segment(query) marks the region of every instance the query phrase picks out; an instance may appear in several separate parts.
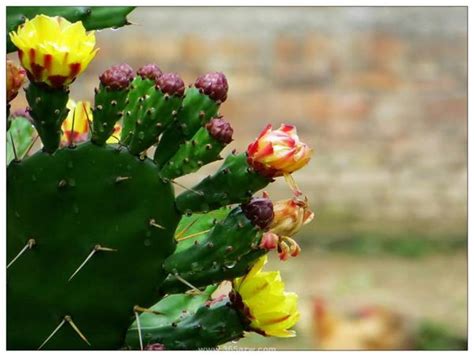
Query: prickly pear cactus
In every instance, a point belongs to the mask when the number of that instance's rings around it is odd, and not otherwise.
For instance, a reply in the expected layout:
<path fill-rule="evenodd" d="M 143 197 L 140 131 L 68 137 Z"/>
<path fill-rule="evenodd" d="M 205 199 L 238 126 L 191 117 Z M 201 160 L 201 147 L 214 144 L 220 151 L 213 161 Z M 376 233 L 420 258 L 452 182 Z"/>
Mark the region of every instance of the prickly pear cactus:
<path fill-rule="evenodd" d="M 95 38 L 79 23 L 72 31 L 65 19 L 40 15 L 28 20 L 9 36 L 18 49 L 20 62 L 31 80 L 25 92 L 29 107 L 22 122 L 12 117 L 8 145 L 11 158 L 7 170 L 7 348 L 12 349 L 190 349 L 212 347 L 242 337 L 245 331 L 254 331 L 267 336 L 294 336 L 289 329 L 297 322 L 296 295 L 285 292 L 278 272 L 261 272 L 267 252 L 278 247 L 279 253 L 292 238 L 277 235 L 278 231 L 298 232 L 303 221 L 293 207 L 294 223 L 284 219 L 265 193 L 260 198 L 253 195 L 281 175 L 287 177 L 296 199 L 301 193 L 289 174 L 307 164 L 311 151 L 297 138 L 295 128 L 287 124 L 275 131 L 268 126 L 244 153 L 227 155 L 221 168 L 192 188 L 183 187 L 174 179 L 198 170 L 206 164 L 221 159 L 220 153 L 232 140 L 233 130 L 230 123 L 218 113 L 219 107 L 226 100 L 229 86 L 223 73 L 209 73 L 201 76 L 188 88 L 177 73 L 163 73 L 156 64 L 145 65 L 136 71 L 126 64 L 112 66 L 99 77 L 93 105 L 69 99 L 69 87 L 95 55 Z M 50 37 L 63 43 L 63 48 L 44 53 L 46 39 L 40 36 L 45 27 L 54 32 Z M 75 55 L 64 56 L 64 49 L 81 39 L 88 44 Z M 22 80 L 7 80 L 8 92 L 17 93 Z M 33 131 L 40 136 L 42 148 L 33 154 Z M 270 304 L 255 303 L 261 298 L 273 298 Z M 175 198 L 174 184 L 185 189 Z M 231 288 L 213 296 L 224 284 Z M 290 253 L 297 256 L 299 246 Z"/>

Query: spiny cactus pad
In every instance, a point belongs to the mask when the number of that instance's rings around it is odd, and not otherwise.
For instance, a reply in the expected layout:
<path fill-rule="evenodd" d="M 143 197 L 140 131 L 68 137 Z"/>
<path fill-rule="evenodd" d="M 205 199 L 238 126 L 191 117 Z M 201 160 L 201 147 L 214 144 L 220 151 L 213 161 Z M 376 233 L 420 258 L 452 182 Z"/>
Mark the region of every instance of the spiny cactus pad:
<path fill-rule="evenodd" d="M 122 149 L 108 145 L 101 147 L 88 142 L 75 148 L 60 149 L 53 156 L 41 151 L 24 161 L 11 163 L 7 170 L 8 192 L 7 214 L 8 226 L 7 260 L 11 262 L 31 238 L 36 242 L 8 267 L 8 349 L 37 349 L 54 329 L 68 316 L 87 339 L 91 346 L 87 345 L 67 321 L 44 347 L 50 349 L 116 349 L 121 347 L 128 327 L 133 320 L 135 305 L 149 306 L 157 300 L 157 288 L 166 275 L 161 264 L 175 249 L 174 233 L 180 217 L 174 206 L 174 194 L 172 186 L 161 179 L 153 162 L 148 159 L 141 160 Z M 93 251 L 95 252 L 74 277 L 69 279 Z M 93 250 L 99 244 L 103 249 Z"/>

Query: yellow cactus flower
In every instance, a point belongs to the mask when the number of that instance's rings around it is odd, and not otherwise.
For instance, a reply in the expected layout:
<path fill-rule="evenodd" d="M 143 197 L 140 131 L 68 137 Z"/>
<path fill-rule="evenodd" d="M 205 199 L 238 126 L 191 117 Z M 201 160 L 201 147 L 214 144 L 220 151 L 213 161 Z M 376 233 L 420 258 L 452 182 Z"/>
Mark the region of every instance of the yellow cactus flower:
<path fill-rule="evenodd" d="M 91 104 L 86 101 L 80 101 L 76 103 L 74 100 L 70 99 L 67 104 L 69 111 L 68 115 L 62 124 L 62 129 L 63 133 L 61 139 L 61 145 L 65 146 L 80 142 L 87 140 L 89 132 L 89 124 L 88 120 L 92 120 Z"/>
<path fill-rule="evenodd" d="M 233 280 L 233 294 L 234 304 L 240 307 L 243 313 L 248 319 L 250 323 L 250 329 L 267 336 L 286 337 L 291 337 L 295 336 L 295 332 L 289 329 L 294 326 L 299 319 L 300 315 L 297 309 L 297 304 L 298 296 L 294 293 L 289 293 L 284 291 L 285 286 L 278 271 L 266 272 L 261 272 L 268 259 L 266 255 L 259 259 L 247 275 Z"/>
<path fill-rule="evenodd" d="M 98 49 L 94 49 L 96 41 L 94 32 L 87 33 L 81 21 L 73 23 L 61 17 L 51 17 L 43 15 L 37 15 L 31 20 L 26 20 L 24 24 L 20 25 L 16 32 L 12 31 L 9 35 L 11 40 L 18 49 L 19 58 L 22 65 L 28 73 L 30 80 L 37 82 L 42 82 L 52 87 L 59 88 L 70 84 L 79 74 L 83 72 L 94 57 Z"/>

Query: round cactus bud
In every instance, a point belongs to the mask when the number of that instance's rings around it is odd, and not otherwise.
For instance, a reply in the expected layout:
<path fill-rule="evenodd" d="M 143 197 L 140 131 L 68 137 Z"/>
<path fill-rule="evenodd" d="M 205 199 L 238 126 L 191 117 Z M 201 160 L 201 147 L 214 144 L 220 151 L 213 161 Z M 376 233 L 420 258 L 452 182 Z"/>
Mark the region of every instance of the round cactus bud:
<path fill-rule="evenodd" d="M 21 67 L 16 66 L 11 60 L 6 60 L 6 71 L 7 103 L 14 99 L 17 95 L 19 90 L 23 84 L 26 75 L 26 71 Z"/>
<path fill-rule="evenodd" d="M 219 118 L 213 118 L 210 122 L 206 124 L 206 127 L 212 137 L 224 144 L 228 144 L 232 141 L 233 129 L 230 124 L 230 123 L 223 119 Z"/>
<path fill-rule="evenodd" d="M 147 64 L 139 69 L 136 73 L 144 79 L 148 79 L 152 80 L 156 82 L 158 79 L 162 74 L 162 72 L 160 68 L 155 64 Z"/>
<path fill-rule="evenodd" d="M 120 90 L 124 89 L 129 85 L 133 78 L 134 72 L 132 68 L 127 64 L 118 64 L 120 65 L 115 65 L 106 70 L 103 74 L 101 74 L 99 78 L 101 83 L 108 88 L 114 90 Z"/>
<path fill-rule="evenodd" d="M 273 205 L 271 200 L 263 197 L 264 198 L 253 198 L 247 203 L 242 205 L 242 210 L 247 218 L 255 225 L 263 229 L 269 226 L 273 219 L 274 218 Z"/>
<path fill-rule="evenodd" d="M 163 344 L 159 343 L 152 343 L 154 344 L 150 344 L 146 345 L 145 350 L 150 351 L 160 351 L 165 350 L 165 346 Z"/>
<path fill-rule="evenodd" d="M 201 90 L 205 94 L 211 98 L 216 101 L 224 102 L 227 99 L 228 85 L 226 77 L 223 73 L 219 72 L 213 72 L 202 75 L 198 78 L 195 83 L 195 87 Z"/>
<path fill-rule="evenodd" d="M 169 95 L 173 95 L 182 96 L 185 90 L 185 85 L 183 81 L 180 76 L 176 73 L 164 73 L 156 80 L 156 86 L 164 93 Z"/>

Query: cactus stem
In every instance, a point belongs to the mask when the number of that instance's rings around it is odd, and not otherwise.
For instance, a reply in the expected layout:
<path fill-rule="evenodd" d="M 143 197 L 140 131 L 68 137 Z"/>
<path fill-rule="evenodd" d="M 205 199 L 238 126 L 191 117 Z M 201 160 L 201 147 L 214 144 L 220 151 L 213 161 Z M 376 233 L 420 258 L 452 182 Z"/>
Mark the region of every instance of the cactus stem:
<path fill-rule="evenodd" d="M 140 319 L 138 314 L 137 311 L 134 311 L 134 313 L 136 321 L 138 334 L 140 346 L 140 350 L 144 350 L 143 346 L 143 342 L 141 330 Z"/>
<path fill-rule="evenodd" d="M 12 260 L 7 266 L 6 268 L 8 269 L 26 250 L 31 249 L 32 249 L 36 242 L 33 238 L 29 239 L 27 243 L 22 249 Z"/>
<path fill-rule="evenodd" d="M 177 273 L 174 274 L 174 275 L 177 280 L 189 287 L 197 294 L 202 294 L 202 293 L 199 289 L 183 278 Z"/>
<path fill-rule="evenodd" d="M 132 178 L 133 177 L 127 176 L 118 176 L 115 180 L 116 183 L 120 183 L 120 182 L 128 180 Z"/>
<path fill-rule="evenodd" d="M 157 228 L 165 230 L 166 228 L 161 225 L 160 225 L 156 223 L 155 219 L 152 219 L 149 221 L 149 225 Z"/>
<path fill-rule="evenodd" d="M 10 136 L 10 140 L 11 142 L 14 155 L 15 158 L 13 159 L 17 162 L 21 161 L 18 159 L 16 147 L 15 145 L 11 131 L 9 132 Z"/>
<path fill-rule="evenodd" d="M 81 338 L 82 340 L 90 346 L 92 346 L 91 345 L 87 339 L 77 326 L 75 324 L 72 320 L 72 318 L 68 315 L 67 314 L 64 318 L 64 320 L 68 322 L 74 330 Z"/>
<path fill-rule="evenodd" d="M 180 183 L 176 182 L 175 180 L 171 180 L 172 183 L 184 189 L 192 192 L 200 196 L 203 196 L 204 194 L 202 192 L 194 190 L 185 186 Z"/>
<path fill-rule="evenodd" d="M 90 253 L 81 264 L 74 272 L 69 278 L 68 281 L 71 281 L 74 277 L 84 266 L 93 256 L 97 251 L 115 252 L 118 250 L 114 249 L 105 247 L 103 247 L 100 245 L 96 245 Z"/>
<path fill-rule="evenodd" d="M 38 139 L 39 137 L 39 135 L 37 135 L 32 141 L 25 152 L 21 158 L 22 161 L 26 156 L 27 156 Z"/>
<path fill-rule="evenodd" d="M 175 238 L 176 240 L 180 240 L 183 235 L 200 219 L 198 218 L 196 219 L 195 219 L 186 226 L 178 233 L 176 233 Z"/>
<path fill-rule="evenodd" d="M 38 350 L 41 350 L 44 346 L 57 332 L 63 326 L 66 321 L 64 318 L 59 324 L 52 332 L 43 342 L 38 348 Z"/>
<path fill-rule="evenodd" d="M 137 312 L 144 313 L 142 312 L 149 313 L 156 315 L 163 315 L 164 313 L 146 308 L 141 307 L 137 305 L 137 306 L 134 307 L 134 311 Z"/>
<path fill-rule="evenodd" d="M 186 236 L 181 238 L 177 239 L 177 241 L 181 241 L 196 237 L 207 233 L 210 231 L 211 231 L 211 229 L 207 229 L 207 230 L 202 231 L 192 234 Z"/>

